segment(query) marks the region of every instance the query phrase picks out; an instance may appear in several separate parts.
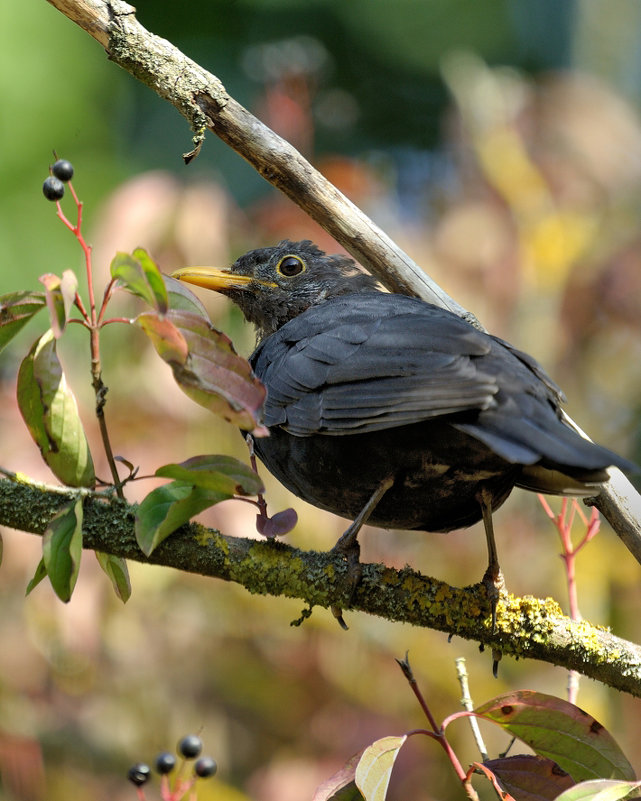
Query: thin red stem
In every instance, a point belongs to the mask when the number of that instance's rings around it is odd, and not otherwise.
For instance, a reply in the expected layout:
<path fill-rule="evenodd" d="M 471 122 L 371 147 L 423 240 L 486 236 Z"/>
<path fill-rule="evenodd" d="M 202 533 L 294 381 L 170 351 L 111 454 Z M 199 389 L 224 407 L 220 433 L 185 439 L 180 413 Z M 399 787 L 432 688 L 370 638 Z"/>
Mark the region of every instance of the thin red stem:
<path fill-rule="evenodd" d="M 562 551 L 560 555 L 565 565 L 566 581 L 568 594 L 569 612 L 572 620 L 581 620 L 581 615 L 578 603 L 578 592 L 576 580 L 576 557 L 579 552 L 598 532 L 600 525 L 600 518 L 597 510 L 593 507 L 589 523 L 576 499 L 573 499 L 568 514 L 568 498 L 563 498 L 560 513 L 556 516 L 543 496 L 539 495 L 539 499 L 547 515 L 553 522 L 559 534 L 562 546 Z M 568 681 L 568 701 L 576 703 L 578 688 L 579 674 L 574 671 L 570 671 Z M 577 514 L 586 528 L 585 534 L 575 547 L 572 542 L 571 532 Z"/>
<path fill-rule="evenodd" d="M 104 292 L 103 299 L 98 317 L 98 324 L 102 324 L 107 305 L 113 293 L 116 283 L 116 279 L 112 277 L 106 287 Z M 130 322 L 127 318 L 119 318 L 119 321 L 123 321 Z"/>
<path fill-rule="evenodd" d="M 466 773 L 447 739 L 443 730 L 434 731 L 420 728 L 408 731 L 406 737 L 414 736 L 420 734 L 427 736 L 438 742 L 440 746 L 444 749 L 450 761 L 460 780 L 464 782 L 466 778 Z"/>
<path fill-rule="evenodd" d="M 84 306 L 84 304 L 78 292 L 75 293 L 74 303 L 87 323 L 90 323 L 90 318 Z"/>
<path fill-rule="evenodd" d="M 109 318 L 99 322 L 100 328 L 114 323 L 121 323 L 132 324 L 132 319 L 125 317 L 115 317 L 113 318 Z"/>
<path fill-rule="evenodd" d="M 439 727 L 426 702 L 413 674 L 407 657 L 404 661 L 397 660 L 399 665 L 431 727 L 432 732 L 425 732 L 434 738 L 441 746 L 445 751 L 454 769 L 462 783 L 465 783 L 466 777 L 466 773 L 446 737 L 443 727 Z"/>
<path fill-rule="evenodd" d="M 83 252 L 85 262 L 87 286 L 89 299 L 89 308 L 88 313 L 77 293 L 75 300 L 76 305 L 84 318 L 84 323 L 90 332 L 90 346 L 92 383 L 96 398 L 96 415 L 107 460 L 112 478 L 118 497 L 125 499 L 110 442 L 109 435 L 104 414 L 107 390 L 102 380 L 101 373 L 100 341 L 99 337 L 100 325 L 96 307 L 93 280 L 92 257 L 92 248 L 86 241 L 82 232 L 83 212 L 83 203 L 79 199 L 70 181 L 68 186 L 77 208 L 77 221 L 75 227 L 63 212 L 59 201 L 56 202 L 57 215 L 63 223 L 75 236 Z M 103 315 L 106 301 L 111 284 L 105 292 L 105 299 L 101 308 L 101 316 Z"/>
<path fill-rule="evenodd" d="M 87 328 L 89 331 L 91 328 L 91 323 L 86 320 L 78 318 L 70 318 L 67 320 L 67 324 L 73 323 L 80 324 Z"/>

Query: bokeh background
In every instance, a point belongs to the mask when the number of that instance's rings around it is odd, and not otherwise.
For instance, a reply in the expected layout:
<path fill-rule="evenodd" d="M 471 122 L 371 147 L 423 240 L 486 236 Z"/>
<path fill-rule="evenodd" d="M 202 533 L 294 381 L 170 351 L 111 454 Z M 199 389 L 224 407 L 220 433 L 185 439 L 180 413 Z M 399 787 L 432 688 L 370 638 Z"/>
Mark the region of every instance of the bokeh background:
<path fill-rule="evenodd" d="M 491 330 L 535 355 L 567 391 L 569 412 L 595 439 L 638 461 L 641 457 L 641 122 L 641 6 L 634 0 L 502 0 L 195 0 L 187 4 L 139 0 L 138 19 L 220 77 L 229 92 L 298 148 Z M 73 600 L 63 606 L 44 582 L 26 600 L 23 593 L 41 555 L 39 538 L 3 529 L 4 558 L 0 571 L 0 797 L 17 801 L 134 798 L 125 777 L 129 764 L 173 747 L 181 735 L 198 730 L 220 766 L 218 777 L 199 788 L 201 800 L 303 801 L 350 756 L 375 738 L 423 726 L 420 710 L 393 660 L 407 652 L 435 716 L 440 719 L 460 708 L 454 659 L 465 656 L 475 703 L 511 689 L 529 688 L 564 696 L 567 680 L 563 669 L 505 658 L 495 681 L 489 655 L 470 643 L 352 613 L 347 634 L 321 609 L 299 629 L 289 625 L 301 612 L 300 602 L 250 596 L 237 586 L 132 564 L 133 596 L 124 607 L 87 552 Z M 198 160 L 185 168 L 180 155 L 192 147 L 183 117 L 110 62 L 95 42 L 44 1 L 30 0 L 1 7 L 0 292 L 39 287 L 38 275 L 83 267 L 79 249 L 39 190 L 55 150 L 76 165 L 75 185 L 85 204 L 86 233 L 93 246 L 99 295 L 114 252 L 144 245 L 166 272 L 188 264 L 227 264 L 246 250 L 286 238 L 311 238 L 331 251 L 339 246 L 211 134 Z M 115 450 L 149 475 L 160 465 L 210 451 L 246 456 L 239 434 L 186 399 L 140 332 L 113 325 L 103 335 L 104 379 L 110 390 L 106 412 Z M 557 535 L 534 496 L 517 491 L 495 518 L 501 559 L 511 592 L 555 597 L 567 606 Z M 579 600 L 583 616 L 637 642 L 641 639 L 639 567 L 606 525 L 578 560 Z M 366 531 L 362 558 L 415 568 L 460 586 L 478 580 L 485 567 L 484 537 L 478 528 L 446 536 Z M 45 322 L 38 319 L 0 357 L 0 465 L 51 482 L 15 405 L 15 375 L 21 358 Z M 395 799 L 455 799 L 462 796 L 439 748 L 415 738 L 402 754 L 389 795 Z M 610 729 L 641 772 L 641 702 L 583 679 L 578 703 Z M 100 476 L 108 475 L 92 413 L 87 341 L 77 325 L 65 335 L 62 358 L 81 407 Z M 271 509 L 295 505 L 301 521 L 288 540 L 302 548 L 328 549 L 346 523 L 295 500 L 267 478 Z M 213 317 L 243 353 L 250 353 L 254 337 L 225 299 L 202 295 Z M 254 531 L 252 507 L 228 501 L 202 518 L 227 533 L 248 536 Z M 466 727 L 461 723 L 451 737 L 463 763 L 478 758 Z M 154 485 L 145 480 L 128 487 L 129 500 L 141 499 Z M 135 303 L 118 297 L 113 314 L 134 315 Z M 489 735 L 495 754 L 505 743 Z"/>

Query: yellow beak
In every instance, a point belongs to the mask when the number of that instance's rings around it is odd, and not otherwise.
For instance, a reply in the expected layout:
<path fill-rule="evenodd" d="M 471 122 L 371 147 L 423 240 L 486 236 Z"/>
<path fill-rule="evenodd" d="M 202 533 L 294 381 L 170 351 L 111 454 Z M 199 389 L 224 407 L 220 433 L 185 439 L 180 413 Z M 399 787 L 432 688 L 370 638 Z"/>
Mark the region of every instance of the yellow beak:
<path fill-rule="evenodd" d="M 241 275 L 235 275 L 226 270 L 220 270 L 215 268 L 205 267 L 186 267 L 175 271 L 170 276 L 174 278 L 192 284 L 216 291 L 222 291 L 235 288 L 242 289 L 246 287 L 252 280 L 249 276 Z"/>
<path fill-rule="evenodd" d="M 170 276 L 174 278 L 192 284 L 215 291 L 223 291 L 231 289 L 245 289 L 251 283 L 259 283 L 268 287 L 277 287 L 275 283 L 257 280 L 250 276 L 232 273 L 226 270 L 209 267 L 187 267 L 174 271 Z"/>

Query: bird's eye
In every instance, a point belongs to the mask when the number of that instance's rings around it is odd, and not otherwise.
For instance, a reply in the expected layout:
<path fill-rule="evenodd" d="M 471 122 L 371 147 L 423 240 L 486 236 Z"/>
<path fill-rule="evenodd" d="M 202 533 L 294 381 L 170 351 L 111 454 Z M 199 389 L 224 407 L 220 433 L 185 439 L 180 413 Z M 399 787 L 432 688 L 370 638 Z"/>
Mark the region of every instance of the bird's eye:
<path fill-rule="evenodd" d="M 277 271 L 282 275 L 286 277 L 292 277 L 301 273 L 305 270 L 305 266 L 302 260 L 295 256 L 289 255 L 282 258 L 277 267 Z"/>

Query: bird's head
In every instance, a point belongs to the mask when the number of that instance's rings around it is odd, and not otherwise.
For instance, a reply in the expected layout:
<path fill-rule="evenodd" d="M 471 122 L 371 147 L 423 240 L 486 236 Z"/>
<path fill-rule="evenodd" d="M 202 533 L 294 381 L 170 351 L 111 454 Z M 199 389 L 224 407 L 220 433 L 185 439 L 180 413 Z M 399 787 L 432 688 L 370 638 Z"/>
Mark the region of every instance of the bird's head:
<path fill-rule="evenodd" d="M 182 268 L 172 274 L 174 278 L 223 293 L 239 306 L 247 320 L 257 326 L 259 340 L 266 337 L 308 308 L 340 295 L 365 291 L 375 291 L 380 288 L 373 277 L 360 271 L 352 259 L 343 255 L 327 255 L 309 240 L 294 242 L 283 240 L 277 246 L 253 250 L 240 257 L 228 270 L 205 267 Z"/>

